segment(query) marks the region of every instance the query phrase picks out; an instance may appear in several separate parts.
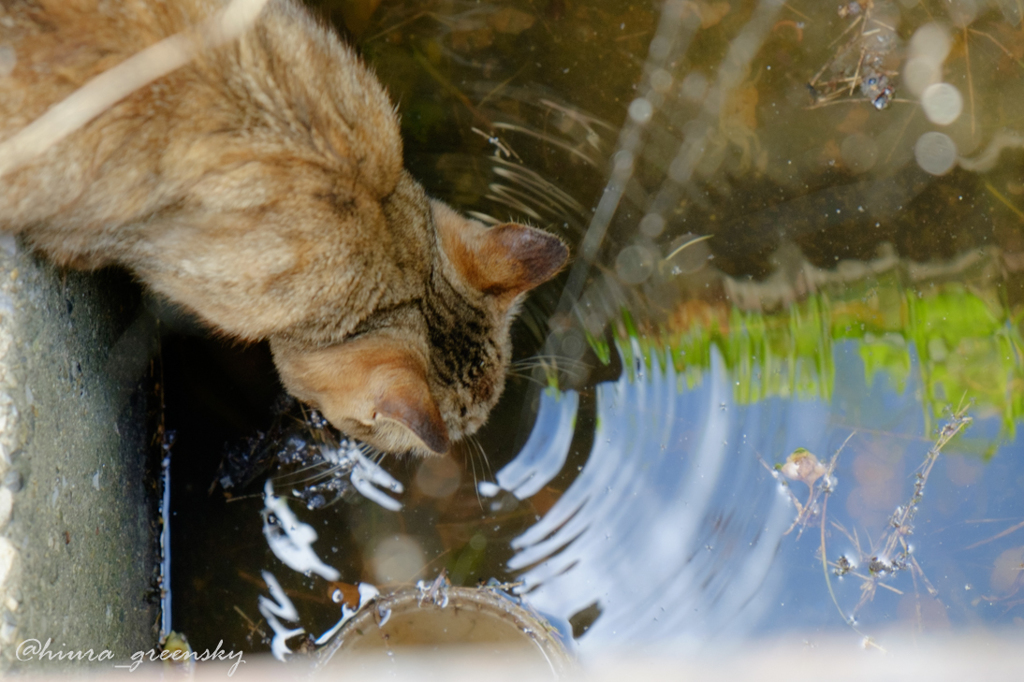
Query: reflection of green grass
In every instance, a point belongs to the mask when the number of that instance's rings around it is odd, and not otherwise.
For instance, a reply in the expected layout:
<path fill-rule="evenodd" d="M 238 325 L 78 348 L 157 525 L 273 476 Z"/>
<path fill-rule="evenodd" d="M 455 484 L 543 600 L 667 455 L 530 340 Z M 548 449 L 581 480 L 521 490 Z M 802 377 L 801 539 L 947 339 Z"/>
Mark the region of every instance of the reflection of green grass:
<path fill-rule="evenodd" d="M 1024 415 L 1024 375 L 1020 327 L 1002 304 L 997 288 L 970 288 L 958 283 L 946 283 L 918 291 L 905 290 L 895 277 L 882 277 L 870 283 L 854 284 L 840 294 L 816 294 L 780 313 L 746 313 L 713 304 L 688 304 L 687 312 L 658 327 L 640 325 L 625 311 L 614 331 L 627 371 L 632 372 L 638 360 L 633 343 L 649 367 L 652 357 L 670 356 L 682 383 L 693 387 L 710 364 L 712 345 L 717 346 L 735 379 L 735 398 L 744 404 L 772 396 L 831 397 L 834 387 L 833 342 L 845 340 L 856 341 L 868 384 L 882 375 L 896 391 L 904 391 L 910 376 L 912 350 L 918 355 L 927 427 L 929 431 L 950 404 L 957 404 L 964 397 L 975 402 L 975 413 L 995 412 L 1002 416 L 1005 436 L 1015 436 L 1015 421 Z M 589 339 L 603 361 L 610 350 L 595 339 Z"/>
<path fill-rule="evenodd" d="M 908 296 L 908 336 L 914 343 L 921 361 L 922 375 L 928 401 L 933 415 L 938 414 L 943 407 L 965 395 L 975 399 L 980 407 L 996 409 L 1003 418 L 1006 429 L 1013 434 L 1015 419 L 1024 414 L 1024 398 L 1020 360 L 1022 344 L 1019 326 L 1013 323 L 1003 307 L 984 299 L 960 285 L 948 285 L 933 296 Z"/>

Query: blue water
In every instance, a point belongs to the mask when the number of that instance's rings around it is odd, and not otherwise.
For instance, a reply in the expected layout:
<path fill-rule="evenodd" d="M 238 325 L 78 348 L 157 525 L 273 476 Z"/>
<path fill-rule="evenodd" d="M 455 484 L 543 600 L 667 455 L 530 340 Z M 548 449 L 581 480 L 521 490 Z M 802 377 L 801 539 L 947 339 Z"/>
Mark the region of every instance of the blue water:
<path fill-rule="evenodd" d="M 653 361 L 650 368 L 597 387 L 598 428 L 587 462 L 559 501 L 531 528 L 514 540 L 509 568 L 520 573 L 526 598 L 539 611 L 568 619 L 595 603 L 601 613 L 578 641 L 584 654 L 616 646 L 692 647 L 749 636 L 793 632 L 805 637 L 844 630 L 859 636 L 895 627 L 926 628 L 1014 622 L 1013 608 L 980 598 L 994 595 L 989 580 L 997 554 L 1024 543 L 1024 529 L 969 550 L 971 546 L 1023 521 L 1024 453 L 1019 439 L 999 445 L 988 463 L 970 451 L 1000 435 L 1000 416 L 976 415 L 967 432 L 945 448 L 928 479 L 909 541 L 923 574 L 907 569 L 880 581 L 904 594 L 878 587 L 875 598 L 857 609 L 862 580 L 830 574 L 838 606 L 831 600 L 820 560 L 820 515 L 786 535 L 798 511 L 762 462 L 782 462 L 795 448 L 804 447 L 826 462 L 853 432 L 836 463 L 834 490 L 827 501 L 826 540 L 828 560 L 857 556 L 856 546 L 834 523 L 856 534 L 865 555 L 889 528 L 888 515 L 912 496 L 914 470 L 923 462 L 935 436 L 926 432 L 916 354 L 910 381 L 898 392 L 884 375 L 876 375 L 869 386 L 855 341 L 835 344 L 836 389 L 831 399 L 770 398 L 745 406 L 734 401 L 734 381 L 715 348 L 710 369 L 692 389 L 679 380 L 670 364 Z M 575 410 L 575 396 L 548 390 L 524 454 L 496 474 L 499 483 L 513 470 L 517 481 L 533 470 L 532 491 L 559 472 L 547 463 L 565 461 L 567 412 Z M 882 482 L 858 481 L 857 471 L 873 467 Z M 802 482 L 789 483 L 802 503 L 809 491 Z M 893 503 L 868 501 L 881 488 Z M 540 455 L 536 443 L 550 444 Z"/>

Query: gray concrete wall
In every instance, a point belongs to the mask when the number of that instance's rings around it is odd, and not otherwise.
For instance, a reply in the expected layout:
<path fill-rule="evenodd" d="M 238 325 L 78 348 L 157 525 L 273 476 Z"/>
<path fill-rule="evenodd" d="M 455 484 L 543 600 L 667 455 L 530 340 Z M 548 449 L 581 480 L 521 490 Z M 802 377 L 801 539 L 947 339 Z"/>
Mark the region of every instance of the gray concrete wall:
<path fill-rule="evenodd" d="M 141 310 L 138 287 L 121 273 L 102 272 L 94 275 L 60 270 L 33 255 L 8 235 L 0 235 L 0 671 L 27 667 L 16 660 L 17 645 L 26 639 L 53 640 L 53 647 L 65 650 L 110 649 L 119 658 L 152 646 L 157 638 L 158 605 L 153 593 L 158 559 L 154 474 L 146 471 L 147 439 L 148 356 L 155 343 L 155 326 Z"/>

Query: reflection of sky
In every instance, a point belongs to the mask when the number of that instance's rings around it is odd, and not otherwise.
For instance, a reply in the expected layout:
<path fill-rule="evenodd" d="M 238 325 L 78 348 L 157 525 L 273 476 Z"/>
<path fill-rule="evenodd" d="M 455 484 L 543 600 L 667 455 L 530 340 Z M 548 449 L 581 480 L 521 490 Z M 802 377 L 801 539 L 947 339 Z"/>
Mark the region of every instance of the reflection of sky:
<path fill-rule="evenodd" d="M 829 597 L 821 565 L 819 519 L 801 535 L 785 535 L 797 512 L 757 458 L 779 463 L 796 447 L 805 447 L 826 461 L 855 427 L 858 431 L 838 460 L 836 493 L 829 499 L 827 555 L 831 561 L 855 548 L 832 522 L 855 534 L 865 552 L 885 535 L 888 516 L 911 495 L 912 477 L 931 444 L 923 435 L 920 376 L 916 369 L 900 394 L 880 375 L 867 384 L 856 341 L 835 344 L 835 392 L 831 401 L 772 398 L 750 405 L 735 404 L 732 379 L 716 349 L 700 384 L 688 390 L 671 369 L 641 372 L 597 387 L 597 433 L 585 467 L 566 492 L 539 522 L 515 541 L 510 568 L 521 571 L 528 602 L 540 611 L 566 619 L 596 603 L 601 614 L 579 641 L 583 652 L 644 643 L 693 645 L 771 629 L 845 628 Z M 990 602 L 970 603 L 986 590 L 994 556 L 1014 545 L 1012 537 L 988 543 L 984 552 L 963 549 L 1024 519 L 1019 493 L 1024 480 L 1019 441 L 1002 447 L 990 466 L 963 453 L 968 440 L 950 445 L 932 473 L 915 525 L 915 554 L 928 580 L 915 581 L 925 610 L 918 609 L 914 577 L 905 571 L 886 581 L 904 594 L 884 590 L 857 613 L 860 627 L 918 615 L 926 627 L 944 621 L 1000 620 Z M 526 498 L 555 476 L 565 460 L 577 406 L 574 394 L 558 399 L 547 395 L 525 453 L 497 475 L 500 484 Z M 971 443 L 990 443 L 999 430 L 999 418 L 979 415 L 967 436 Z M 861 596 L 861 581 L 833 579 L 838 601 L 848 614 Z M 791 490 L 803 501 L 809 493 L 804 483 L 794 483 Z M 938 592 L 940 603 L 927 596 L 929 582 Z M 1016 545 L 1024 544 L 1023 530 L 1016 533 Z M 1004 522 L 973 523 L 998 516 Z"/>

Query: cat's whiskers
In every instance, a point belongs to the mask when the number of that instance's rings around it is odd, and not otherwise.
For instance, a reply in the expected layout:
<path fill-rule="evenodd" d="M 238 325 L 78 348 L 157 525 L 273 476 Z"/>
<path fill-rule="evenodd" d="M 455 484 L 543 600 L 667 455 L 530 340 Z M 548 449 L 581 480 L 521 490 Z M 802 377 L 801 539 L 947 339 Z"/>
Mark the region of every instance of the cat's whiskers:
<path fill-rule="evenodd" d="M 366 442 L 360 442 L 357 448 L 362 455 L 376 466 L 380 466 L 388 453 Z"/>
<path fill-rule="evenodd" d="M 307 471 L 316 469 L 322 467 L 322 464 L 312 465 L 296 471 L 274 477 L 274 481 L 279 484 L 291 486 L 306 485 L 317 482 L 330 475 L 330 469 L 323 471 L 315 471 L 309 475 L 304 475 Z"/>
<path fill-rule="evenodd" d="M 538 379 L 531 374 L 512 371 L 508 371 L 505 373 L 509 376 L 531 382 L 541 387 L 545 387 L 547 385 L 545 382 Z"/>
<path fill-rule="evenodd" d="M 470 436 L 466 438 L 465 458 L 469 463 L 473 478 L 473 489 L 479 505 L 482 510 L 483 506 L 479 491 L 479 482 L 476 469 L 473 445 L 474 442 Z"/>
<path fill-rule="evenodd" d="M 550 317 L 553 311 L 550 307 L 540 305 L 536 298 L 530 298 L 518 312 L 518 323 L 526 326 L 536 341 L 541 342 L 545 341 L 548 333 Z"/>
<path fill-rule="evenodd" d="M 473 475 L 473 488 L 480 508 L 484 510 L 484 507 L 479 489 L 479 485 L 481 478 L 477 476 L 475 461 L 478 457 L 480 462 L 481 475 L 485 480 L 492 481 L 496 480 L 489 458 L 481 443 L 476 435 L 471 435 L 466 437 L 466 454 L 470 461 L 470 464 Z"/>
<path fill-rule="evenodd" d="M 488 457 L 478 437 L 475 434 L 469 437 L 469 438 L 479 455 L 482 463 L 482 467 L 486 472 L 488 480 L 493 481 L 496 479 Z"/>
<path fill-rule="evenodd" d="M 562 373 L 575 376 L 584 375 L 591 369 L 591 365 L 581 360 L 566 356 L 548 355 L 538 355 L 515 361 L 510 363 L 507 375 L 516 377 L 531 381 L 544 388 L 548 385 L 547 378 Z M 542 380 L 535 376 L 537 369 L 543 369 L 545 376 Z"/>
<path fill-rule="evenodd" d="M 342 469 L 342 465 L 322 461 L 313 464 L 309 464 L 283 475 L 274 477 L 274 480 L 285 485 L 309 485 L 335 476 L 337 472 Z"/>
<path fill-rule="evenodd" d="M 591 365 L 579 359 L 567 356 L 549 355 L 535 355 L 512 362 L 509 366 L 514 369 L 533 369 L 537 367 L 541 367 L 547 369 L 557 369 L 561 367 L 569 368 L 577 370 L 586 370 L 591 369 Z"/>

